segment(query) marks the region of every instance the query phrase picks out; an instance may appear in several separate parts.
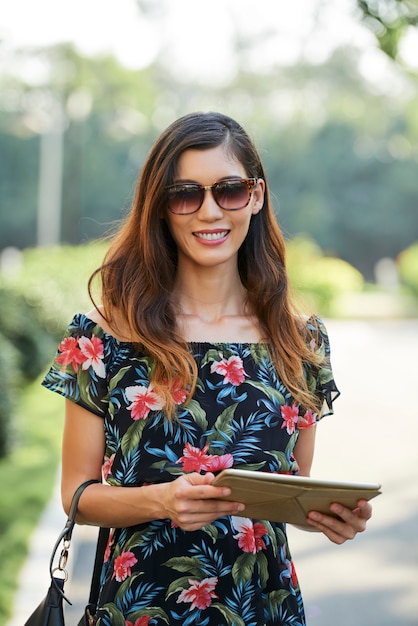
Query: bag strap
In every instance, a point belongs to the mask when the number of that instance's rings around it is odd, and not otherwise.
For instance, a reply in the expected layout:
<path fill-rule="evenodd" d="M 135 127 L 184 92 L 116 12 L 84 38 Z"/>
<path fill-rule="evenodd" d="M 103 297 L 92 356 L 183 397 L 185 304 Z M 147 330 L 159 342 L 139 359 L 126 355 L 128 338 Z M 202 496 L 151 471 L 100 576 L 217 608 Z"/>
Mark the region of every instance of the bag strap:
<path fill-rule="evenodd" d="M 54 571 L 58 570 L 64 572 L 64 580 L 67 580 L 67 573 L 65 567 L 68 557 L 68 552 L 75 523 L 79 501 L 82 494 L 89 485 L 101 482 L 97 480 L 88 480 L 80 485 L 76 490 L 73 496 L 69 512 L 67 521 L 56 542 L 52 551 L 49 565 L 51 580 L 60 595 L 70 604 L 72 603 L 66 598 L 61 587 L 56 582 L 54 575 Z M 55 556 L 62 541 L 64 543 L 60 557 L 58 567 L 54 569 L 54 564 Z"/>
<path fill-rule="evenodd" d="M 97 606 L 100 589 L 100 578 L 106 549 L 110 533 L 110 529 L 101 527 L 99 531 L 93 571 L 89 596 L 89 604 L 94 605 L 95 609 Z"/>

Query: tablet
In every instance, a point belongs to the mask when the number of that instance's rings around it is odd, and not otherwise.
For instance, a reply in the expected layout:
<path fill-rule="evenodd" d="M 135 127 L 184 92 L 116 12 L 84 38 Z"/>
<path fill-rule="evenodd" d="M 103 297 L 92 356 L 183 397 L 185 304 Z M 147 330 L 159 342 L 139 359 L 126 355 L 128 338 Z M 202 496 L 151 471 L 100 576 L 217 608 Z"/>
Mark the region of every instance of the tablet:
<path fill-rule="evenodd" d="M 212 484 L 218 486 L 226 486 L 232 489 L 231 494 L 222 499 L 232 501 L 241 502 L 246 505 L 246 509 L 237 515 L 245 517 L 280 522 L 284 522 L 307 527 L 306 517 L 310 511 L 316 511 L 339 517 L 328 510 L 331 504 L 337 502 L 351 509 L 355 508 L 359 499 L 370 500 L 381 493 L 381 485 L 376 483 L 347 482 L 331 480 L 320 480 L 308 477 L 263 472 L 231 468 L 221 471 L 216 477 Z"/>

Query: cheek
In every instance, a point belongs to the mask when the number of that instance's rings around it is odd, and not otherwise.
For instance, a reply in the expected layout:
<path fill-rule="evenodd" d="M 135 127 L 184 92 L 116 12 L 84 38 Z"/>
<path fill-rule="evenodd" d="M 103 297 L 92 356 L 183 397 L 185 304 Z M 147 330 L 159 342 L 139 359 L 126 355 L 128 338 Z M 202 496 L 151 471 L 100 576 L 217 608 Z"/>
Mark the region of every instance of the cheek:
<path fill-rule="evenodd" d="M 185 225 L 183 222 L 179 223 L 176 219 L 176 216 L 170 216 L 168 219 L 166 216 L 165 220 L 167 228 L 172 238 L 177 246 L 181 240 L 185 229 Z"/>
<path fill-rule="evenodd" d="M 248 231 L 251 221 L 252 217 L 252 213 L 253 212 L 249 211 L 244 214 L 240 215 L 239 218 L 236 222 L 236 226 L 241 229 L 244 230 Z"/>

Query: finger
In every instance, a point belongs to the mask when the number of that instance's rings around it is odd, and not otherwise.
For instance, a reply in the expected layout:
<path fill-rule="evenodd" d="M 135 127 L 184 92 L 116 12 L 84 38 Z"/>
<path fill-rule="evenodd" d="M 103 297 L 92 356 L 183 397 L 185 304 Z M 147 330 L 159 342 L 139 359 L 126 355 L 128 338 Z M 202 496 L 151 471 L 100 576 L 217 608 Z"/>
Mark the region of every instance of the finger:
<path fill-rule="evenodd" d="M 221 517 L 238 514 L 244 510 L 244 505 L 240 503 L 233 503 L 222 501 L 213 501 L 209 509 L 207 508 L 210 501 L 202 501 L 201 505 L 198 510 L 187 510 L 178 512 L 174 519 L 175 523 L 185 530 L 190 530 L 200 528 L 209 524 Z"/>
<path fill-rule="evenodd" d="M 361 517 L 366 520 L 366 521 L 370 519 L 372 515 L 372 506 L 369 501 L 364 500 L 360 500 L 357 504 L 358 504 L 358 508 L 360 516 Z"/>
<path fill-rule="evenodd" d="M 223 514 L 221 515 L 234 514 L 241 512 L 245 509 L 245 505 L 239 502 L 223 500 L 212 498 L 205 498 L 201 499 L 195 498 L 176 498 L 176 509 L 178 514 L 189 514 L 194 515 L 198 514 L 209 515 Z"/>
<path fill-rule="evenodd" d="M 231 493 L 231 489 L 228 487 L 212 486 L 211 484 L 214 478 L 214 475 L 209 473 L 205 475 L 194 473 L 180 477 L 176 483 L 176 490 L 178 497 L 186 497 L 192 499 L 214 499 L 214 500 L 228 497 Z"/>
<path fill-rule="evenodd" d="M 351 510 L 337 503 L 335 503 L 330 506 L 331 511 L 335 514 L 347 524 L 345 525 L 351 526 L 356 532 L 363 532 L 366 528 L 366 524 L 368 517 L 363 517 L 363 512 L 366 516 L 368 511 L 361 506 L 358 506 L 357 509 Z"/>
<path fill-rule="evenodd" d="M 182 475 L 182 479 L 183 478 L 192 485 L 198 485 L 211 484 L 215 478 L 214 474 L 209 472 L 204 474 L 196 473 L 198 472 L 192 472 L 194 473 L 186 474 Z"/>
<path fill-rule="evenodd" d="M 337 525 L 333 525 L 332 520 L 334 519 L 327 516 L 321 516 L 316 519 L 315 513 L 310 513 L 307 519 L 307 523 L 318 531 L 323 533 L 329 540 L 336 544 L 340 545 L 353 538 L 355 534 L 352 530 L 349 532 L 344 523 L 341 528 Z"/>
<path fill-rule="evenodd" d="M 343 520 L 314 511 L 309 513 L 307 520 L 309 524 L 325 534 L 333 543 L 341 544 L 348 540 L 350 540 L 354 538 L 358 531 L 353 525 Z M 353 517 L 355 516 L 350 512 Z"/>

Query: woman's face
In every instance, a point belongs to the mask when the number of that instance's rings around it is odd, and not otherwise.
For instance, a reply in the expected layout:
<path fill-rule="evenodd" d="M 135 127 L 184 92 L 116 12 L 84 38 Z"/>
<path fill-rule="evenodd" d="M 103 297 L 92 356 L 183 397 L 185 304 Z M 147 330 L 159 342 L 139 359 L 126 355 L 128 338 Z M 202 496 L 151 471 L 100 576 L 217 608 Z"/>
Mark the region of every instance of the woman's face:
<path fill-rule="evenodd" d="M 259 179 L 253 190 L 248 205 L 241 209 L 230 211 L 222 209 L 215 201 L 210 190 L 205 191 L 202 205 L 196 212 L 184 215 L 174 214 L 167 209 L 166 218 L 170 231 L 177 246 L 179 268 L 183 265 L 209 267 L 237 264 L 238 252 L 248 232 L 251 217 L 260 211 L 263 205 L 265 185 L 263 179 Z M 225 150 L 223 145 L 214 148 L 203 150 L 190 149 L 185 151 L 180 157 L 174 183 L 197 183 L 203 186 L 212 185 L 216 182 L 232 178 L 248 178 L 248 174 L 241 163 Z"/>

